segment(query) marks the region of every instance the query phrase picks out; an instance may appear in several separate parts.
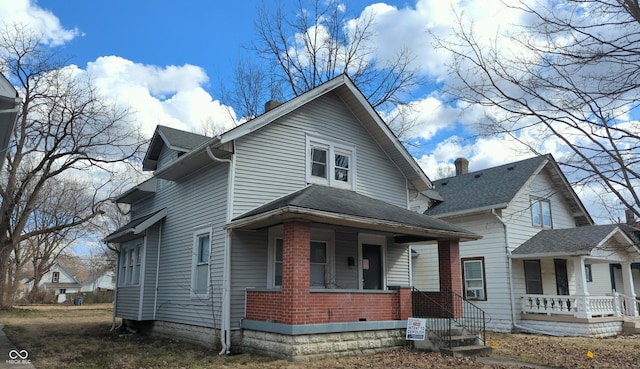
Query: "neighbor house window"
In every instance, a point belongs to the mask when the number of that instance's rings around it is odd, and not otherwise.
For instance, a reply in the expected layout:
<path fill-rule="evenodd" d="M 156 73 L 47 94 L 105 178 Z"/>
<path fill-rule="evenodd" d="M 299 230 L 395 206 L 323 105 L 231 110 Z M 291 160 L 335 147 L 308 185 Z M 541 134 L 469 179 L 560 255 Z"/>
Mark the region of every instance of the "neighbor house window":
<path fill-rule="evenodd" d="M 348 145 L 335 143 L 319 139 L 311 138 L 307 138 L 307 161 L 308 165 L 307 176 L 307 182 L 312 183 L 321 184 L 352 189 L 355 188 L 355 149 Z"/>
<path fill-rule="evenodd" d="M 120 253 L 120 267 L 118 280 L 119 286 L 134 285 L 139 284 L 141 270 L 140 266 L 143 255 L 143 248 L 141 244 L 136 245 L 122 246 Z"/>
<path fill-rule="evenodd" d="M 66 290 L 65 288 L 61 288 L 59 291 L 60 294 L 66 294 Z"/>
<path fill-rule="evenodd" d="M 58 283 L 59 281 L 59 272 L 52 272 L 52 283 Z"/>
<path fill-rule="evenodd" d="M 192 286 L 192 297 L 207 297 L 209 290 L 209 277 L 210 271 L 209 267 L 210 259 L 210 251 L 211 237 L 210 228 L 204 228 L 194 232 L 194 242 Z"/>
<path fill-rule="evenodd" d="M 585 264 L 585 272 L 586 282 L 591 282 L 593 281 L 592 272 L 592 265 L 590 264 Z"/>
<path fill-rule="evenodd" d="M 484 257 L 479 257 L 477 258 L 467 258 L 461 259 L 463 268 L 464 294 L 465 298 L 469 300 L 486 300 L 486 289 L 485 276 Z"/>
<path fill-rule="evenodd" d="M 545 228 L 552 228 L 552 223 L 550 201 L 548 200 L 536 198 L 531 198 L 531 203 L 532 225 Z"/>
<path fill-rule="evenodd" d="M 543 294 L 542 282 L 541 273 L 540 260 L 523 260 L 524 266 L 526 289 L 526 294 Z"/>

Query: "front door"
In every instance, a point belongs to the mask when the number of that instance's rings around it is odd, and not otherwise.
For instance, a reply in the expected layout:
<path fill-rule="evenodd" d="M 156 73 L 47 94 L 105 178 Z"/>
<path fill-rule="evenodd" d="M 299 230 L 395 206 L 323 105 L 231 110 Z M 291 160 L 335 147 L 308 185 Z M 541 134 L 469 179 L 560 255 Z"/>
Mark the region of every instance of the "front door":
<path fill-rule="evenodd" d="M 372 244 L 362 244 L 362 263 L 363 289 L 370 289 L 379 290 L 383 289 L 382 282 L 382 256 L 381 251 L 382 249 L 380 245 Z"/>
<path fill-rule="evenodd" d="M 566 259 L 554 259 L 555 272 L 557 292 L 558 295 L 569 295 L 568 279 L 567 270 L 567 264 Z"/>

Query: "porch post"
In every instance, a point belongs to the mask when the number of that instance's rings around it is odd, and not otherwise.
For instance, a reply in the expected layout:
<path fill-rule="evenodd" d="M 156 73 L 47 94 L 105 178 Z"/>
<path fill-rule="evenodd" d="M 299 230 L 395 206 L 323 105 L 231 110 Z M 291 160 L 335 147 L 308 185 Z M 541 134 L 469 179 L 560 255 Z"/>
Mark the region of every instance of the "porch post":
<path fill-rule="evenodd" d="M 635 289 L 633 279 L 631 265 L 630 261 L 621 263 L 622 269 L 623 288 L 624 294 L 630 298 L 628 300 L 625 296 L 624 298 L 630 306 L 627 306 L 627 314 L 634 316 L 639 316 L 638 308 L 638 304 L 635 303 L 636 299 Z"/>
<path fill-rule="evenodd" d="M 459 245 L 459 239 L 453 240 L 438 240 L 439 273 L 440 289 L 441 294 L 446 293 L 450 290 L 456 294 L 462 296 L 462 282 L 460 258 Z M 462 308 L 461 304 L 455 304 L 453 298 L 445 302 L 445 307 L 451 311 L 455 317 L 462 317 Z"/>
<path fill-rule="evenodd" d="M 578 318 L 591 318 L 591 313 L 588 289 L 587 290 L 586 280 L 585 265 L 583 257 L 577 257 L 573 259 L 574 263 L 574 270 L 576 290 L 575 294 L 576 296 L 576 310 L 574 316 Z"/>
<path fill-rule="evenodd" d="M 310 294 L 310 222 L 292 220 L 284 223 L 283 251 L 282 268 L 282 284 L 281 288 L 283 299 L 281 308 L 283 308 L 284 324 L 304 324 L 307 317 L 307 301 Z"/>

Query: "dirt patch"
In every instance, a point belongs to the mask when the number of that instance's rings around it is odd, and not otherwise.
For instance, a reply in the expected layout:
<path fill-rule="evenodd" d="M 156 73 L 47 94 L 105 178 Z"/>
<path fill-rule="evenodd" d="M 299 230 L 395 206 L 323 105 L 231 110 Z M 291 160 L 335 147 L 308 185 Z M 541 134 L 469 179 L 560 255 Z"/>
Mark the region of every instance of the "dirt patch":
<path fill-rule="evenodd" d="M 111 304 L 99 305 L 67 306 L 35 306 L 23 307 L 10 312 L 0 312 L 0 324 L 5 324 L 5 332 L 17 347 L 28 350 L 33 363 L 38 368 L 107 368 L 112 369 L 165 368 L 226 368 L 231 369 L 250 368 L 381 368 L 537 368 L 635 368 L 640 360 L 640 337 L 625 337 L 605 339 L 567 338 L 519 334 L 488 334 L 488 343 L 495 346 L 491 360 L 472 358 L 453 358 L 434 353 L 403 349 L 379 354 L 321 360 L 310 363 L 296 363 L 247 354 L 218 357 L 217 350 L 200 347 L 174 340 L 159 340 L 128 332 L 110 332 L 112 315 Z"/>

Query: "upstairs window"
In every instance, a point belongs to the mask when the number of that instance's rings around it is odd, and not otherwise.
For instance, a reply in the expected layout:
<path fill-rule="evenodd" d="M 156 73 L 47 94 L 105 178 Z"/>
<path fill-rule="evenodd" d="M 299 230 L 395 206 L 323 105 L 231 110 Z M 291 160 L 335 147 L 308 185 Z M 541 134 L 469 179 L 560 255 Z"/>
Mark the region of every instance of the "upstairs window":
<path fill-rule="evenodd" d="M 52 272 L 52 283 L 58 283 L 59 281 L 59 272 Z"/>
<path fill-rule="evenodd" d="M 537 198 L 531 198 L 531 204 L 532 224 L 535 226 L 545 228 L 552 228 L 552 223 L 550 201 L 548 200 Z"/>
<path fill-rule="evenodd" d="M 351 189 L 355 189 L 355 150 L 347 145 L 335 143 L 323 140 L 312 138 L 307 138 L 307 182 L 327 185 Z"/>

